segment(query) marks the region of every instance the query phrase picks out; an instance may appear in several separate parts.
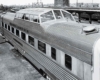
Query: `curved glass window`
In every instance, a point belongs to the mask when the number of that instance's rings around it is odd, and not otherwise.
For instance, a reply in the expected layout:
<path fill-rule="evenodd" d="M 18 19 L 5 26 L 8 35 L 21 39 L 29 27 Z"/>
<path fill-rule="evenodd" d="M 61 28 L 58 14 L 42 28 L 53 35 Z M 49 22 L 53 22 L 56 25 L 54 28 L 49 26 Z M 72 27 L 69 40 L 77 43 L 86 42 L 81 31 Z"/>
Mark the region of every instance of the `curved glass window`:
<path fill-rule="evenodd" d="M 16 18 L 20 18 L 21 19 L 23 15 L 24 14 L 18 13 L 16 14 Z"/>
<path fill-rule="evenodd" d="M 64 11 L 62 11 L 64 18 L 66 18 L 68 20 L 74 21 L 74 20 L 71 14 Z"/>
<path fill-rule="evenodd" d="M 34 17 L 33 15 L 30 15 L 30 21 L 33 21 Z"/>
<path fill-rule="evenodd" d="M 30 21 L 39 23 L 40 21 L 39 20 L 39 16 L 37 15 L 30 15 Z"/>
<path fill-rule="evenodd" d="M 41 15 L 41 22 L 46 22 L 47 21 L 54 20 L 54 17 L 52 11 L 50 11 Z"/>
<path fill-rule="evenodd" d="M 61 19 L 62 17 L 60 10 L 54 10 L 54 12 L 56 19 Z"/>
<path fill-rule="evenodd" d="M 30 15 L 29 14 L 25 14 L 24 16 L 25 20 L 30 20 Z"/>

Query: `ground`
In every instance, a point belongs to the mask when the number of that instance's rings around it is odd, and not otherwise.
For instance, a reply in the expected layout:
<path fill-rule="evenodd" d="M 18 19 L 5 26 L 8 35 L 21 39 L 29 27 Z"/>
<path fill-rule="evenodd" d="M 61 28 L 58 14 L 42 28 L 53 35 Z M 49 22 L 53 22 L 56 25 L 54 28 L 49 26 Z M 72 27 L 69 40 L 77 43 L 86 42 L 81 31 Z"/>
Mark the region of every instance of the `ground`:
<path fill-rule="evenodd" d="M 18 52 L 8 43 L 3 41 L 5 41 L 1 36 L 0 38 L 0 80 L 45 80 L 37 71 L 34 67 L 33 69 L 33 66 L 21 56 L 17 55 Z"/>

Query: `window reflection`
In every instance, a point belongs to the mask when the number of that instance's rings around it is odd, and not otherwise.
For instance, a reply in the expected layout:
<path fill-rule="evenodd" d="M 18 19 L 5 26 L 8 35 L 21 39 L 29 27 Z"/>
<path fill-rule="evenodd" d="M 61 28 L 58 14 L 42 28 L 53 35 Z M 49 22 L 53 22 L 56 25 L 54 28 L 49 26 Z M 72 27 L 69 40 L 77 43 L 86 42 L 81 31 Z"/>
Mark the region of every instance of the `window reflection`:
<path fill-rule="evenodd" d="M 63 15 L 66 19 L 74 21 L 74 20 L 71 14 L 70 14 L 66 12 L 62 11 Z"/>
<path fill-rule="evenodd" d="M 46 22 L 47 21 L 54 20 L 54 17 L 52 11 L 50 11 L 41 15 L 41 22 Z"/>
<path fill-rule="evenodd" d="M 61 19 L 62 17 L 60 10 L 54 10 L 54 13 L 56 17 L 56 19 Z"/>

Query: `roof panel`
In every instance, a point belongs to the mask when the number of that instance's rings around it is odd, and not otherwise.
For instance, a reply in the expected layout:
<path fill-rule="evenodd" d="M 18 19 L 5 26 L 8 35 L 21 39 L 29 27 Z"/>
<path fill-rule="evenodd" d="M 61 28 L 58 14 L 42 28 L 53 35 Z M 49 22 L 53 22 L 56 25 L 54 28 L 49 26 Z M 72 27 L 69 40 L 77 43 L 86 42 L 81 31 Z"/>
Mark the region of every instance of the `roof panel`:
<path fill-rule="evenodd" d="M 19 11 L 16 12 L 18 13 L 22 13 L 33 14 L 37 14 L 38 15 L 45 12 L 52 10 L 51 8 L 26 8 L 28 9 L 23 9 Z"/>
<path fill-rule="evenodd" d="M 8 12 L 2 17 L 7 19 L 10 20 L 14 20 L 15 14 L 15 13 Z"/>

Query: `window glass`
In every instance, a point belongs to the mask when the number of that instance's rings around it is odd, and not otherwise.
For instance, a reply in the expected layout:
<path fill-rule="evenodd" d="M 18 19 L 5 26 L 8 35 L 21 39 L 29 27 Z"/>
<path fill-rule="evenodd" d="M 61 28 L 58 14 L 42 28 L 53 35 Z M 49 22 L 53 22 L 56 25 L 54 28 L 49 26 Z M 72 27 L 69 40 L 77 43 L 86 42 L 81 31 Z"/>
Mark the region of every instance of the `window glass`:
<path fill-rule="evenodd" d="M 18 13 L 14 16 L 17 18 L 19 17 Z"/>
<path fill-rule="evenodd" d="M 23 18 L 24 16 L 25 18 L 27 16 L 26 20 L 31 20 L 32 22 L 36 22 L 39 23 L 39 16 L 38 15 L 34 15 L 24 14 Z M 29 19 L 27 19 L 27 18 L 28 18 Z"/>
<path fill-rule="evenodd" d="M 38 41 L 38 49 L 43 52 L 46 53 L 46 44 L 40 41 Z"/>
<path fill-rule="evenodd" d="M 19 36 L 19 30 L 16 29 L 16 35 Z"/>
<path fill-rule="evenodd" d="M 23 15 L 24 14 L 18 13 L 17 13 L 16 17 L 21 19 Z"/>
<path fill-rule="evenodd" d="M 22 19 L 25 19 L 25 16 L 27 15 L 23 14 L 22 17 Z"/>
<path fill-rule="evenodd" d="M 35 22 L 39 23 L 39 17 L 36 15 L 34 15 L 33 18 L 33 22 Z"/>
<path fill-rule="evenodd" d="M 71 70 L 72 68 L 72 60 L 71 56 L 70 56 L 66 54 L 65 55 L 65 66 L 69 69 Z"/>
<path fill-rule="evenodd" d="M 54 10 L 54 13 L 56 17 L 56 19 L 61 19 L 62 17 L 60 10 Z"/>
<path fill-rule="evenodd" d="M 12 33 L 14 33 L 14 28 L 12 26 Z"/>
<path fill-rule="evenodd" d="M 30 20 L 33 21 L 34 17 L 33 15 L 30 15 Z"/>
<path fill-rule="evenodd" d="M 51 57 L 56 60 L 56 49 L 52 47 L 51 48 Z"/>
<path fill-rule="evenodd" d="M 24 40 L 26 40 L 26 36 L 25 33 L 21 32 L 21 38 Z"/>
<path fill-rule="evenodd" d="M 54 17 L 52 11 L 50 11 L 41 15 L 41 22 L 46 22 L 47 21 L 54 20 Z"/>
<path fill-rule="evenodd" d="M 10 32 L 10 26 L 8 24 L 8 29 Z"/>
<path fill-rule="evenodd" d="M 7 29 L 7 24 L 5 24 L 5 28 Z"/>
<path fill-rule="evenodd" d="M 23 15 L 22 13 L 17 13 L 15 17 L 18 18 L 20 18 L 21 19 Z"/>
<path fill-rule="evenodd" d="M 2 21 L 2 27 L 4 27 L 4 23 Z"/>
<path fill-rule="evenodd" d="M 66 19 L 69 20 L 74 21 L 74 20 L 71 14 L 70 14 L 66 12 L 62 11 L 63 14 Z"/>
<path fill-rule="evenodd" d="M 25 20 L 30 20 L 30 15 L 29 14 L 25 14 L 25 18 L 24 16 Z"/>
<path fill-rule="evenodd" d="M 34 46 L 34 38 L 30 36 L 28 36 L 29 43 L 33 46 Z"/>

